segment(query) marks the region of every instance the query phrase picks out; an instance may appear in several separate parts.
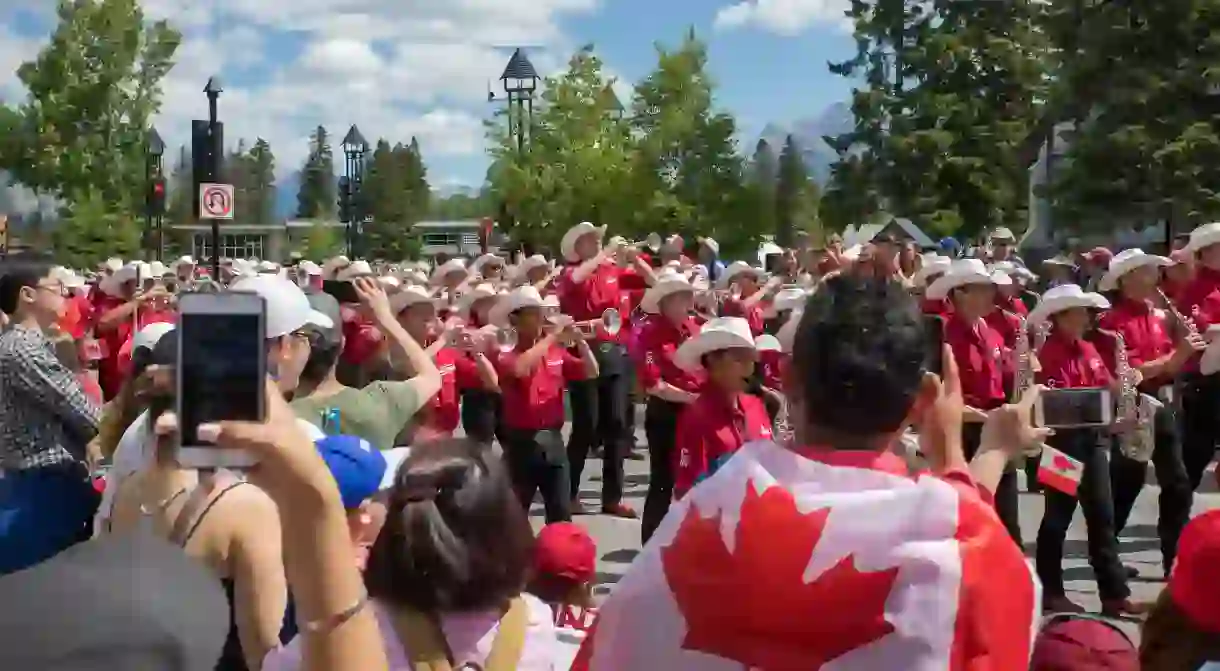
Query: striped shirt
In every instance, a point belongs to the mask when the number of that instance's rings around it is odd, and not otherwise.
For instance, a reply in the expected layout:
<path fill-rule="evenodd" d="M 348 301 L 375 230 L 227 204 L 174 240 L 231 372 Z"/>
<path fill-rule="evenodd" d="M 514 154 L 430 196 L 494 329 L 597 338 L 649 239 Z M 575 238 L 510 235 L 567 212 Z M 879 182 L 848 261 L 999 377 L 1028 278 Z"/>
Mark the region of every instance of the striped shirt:
<path fill-rule="evenodd" d="M 0 470 L 22 470 L 84 460 L 86 445 L 97 433 L 101 411 L 86 395 L 74 373 L 60 362 L 50 341 L 40 330 L 14 325 L 0 333 Z"/>

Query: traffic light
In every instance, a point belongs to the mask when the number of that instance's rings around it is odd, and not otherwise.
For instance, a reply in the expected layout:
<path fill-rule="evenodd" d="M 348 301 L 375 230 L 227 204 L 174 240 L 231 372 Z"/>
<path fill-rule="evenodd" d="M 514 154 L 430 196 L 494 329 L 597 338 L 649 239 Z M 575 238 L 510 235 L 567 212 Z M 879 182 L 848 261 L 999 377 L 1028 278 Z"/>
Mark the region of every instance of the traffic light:
<path fill-rule="evenodd" d="M 353 218 L 353 201 L 350 181 L 348 177 L 344 176 L 339 178 L 338 185 L 338 195 L 339 221 L 342 223 L 350 223 Z"/>
<path fill-rule="evenodd" d="M 164 214 L 166 210 L 166 181 L 164 177 L 158 176 L 153 179 L 149 187 L 149 191 L 147 199 L 148 212 L 149 216 L 159 216 Z"/>

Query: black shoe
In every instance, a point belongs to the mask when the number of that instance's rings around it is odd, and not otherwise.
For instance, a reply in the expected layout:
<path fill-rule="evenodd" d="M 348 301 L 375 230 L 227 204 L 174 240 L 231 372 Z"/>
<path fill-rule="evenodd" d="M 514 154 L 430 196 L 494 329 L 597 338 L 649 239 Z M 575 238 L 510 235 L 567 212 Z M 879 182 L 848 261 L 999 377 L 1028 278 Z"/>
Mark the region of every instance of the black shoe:
<path fill-rule="evenodd" d="M 1124 565 L 1123 568 L 1127 579 L 1134 579 L 1139 577 L 1140 573 L 1138 569 L 1134 566 Z"/>

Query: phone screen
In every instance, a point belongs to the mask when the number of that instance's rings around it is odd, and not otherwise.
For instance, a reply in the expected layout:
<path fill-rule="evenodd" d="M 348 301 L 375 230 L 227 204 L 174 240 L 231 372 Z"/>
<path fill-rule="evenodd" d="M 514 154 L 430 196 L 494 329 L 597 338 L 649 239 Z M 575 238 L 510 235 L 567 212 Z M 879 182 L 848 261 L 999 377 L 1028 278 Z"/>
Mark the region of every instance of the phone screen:
<path fill-rule="evenodd" d="M 939 315 L 924 315 L 925 343 L 925 367 L 927 371 L 942 376 L 944 365 L 943 356 L 944 334 L 944 320 Z"/>
<path fill-rule="evenodd" d="M 1040 416 L 1042 427 L 1079 427 L 1098 426 L 1110 424 L 1111 410 L 1108 406 L 1110 397 L 1108 390 L 1101 388 L 1083 388 L 1081 389 L 1052 389 L 1041 392 L 1039 402 L 1041 406 Z"/>
<path fill-rule="evenodd" d="M 261 421 L 265 389 L 264 374 L 266 353 L 261 315 L 248 313 L 217 314 L 184 312 L 179 318 L 180 356 L 178 368 L 181 444 L 185 446 L 200 446 L 196 430 L 201 423 L 229 420 Z"/>
<path fill-rule="evenodd" d="M 355 304 L 360 302 L 360 298 L 356 291 L 355 286 L 352 282 L 340 280 L 324 280 L 322 290 L 336 299 L 340 304 Z"/>

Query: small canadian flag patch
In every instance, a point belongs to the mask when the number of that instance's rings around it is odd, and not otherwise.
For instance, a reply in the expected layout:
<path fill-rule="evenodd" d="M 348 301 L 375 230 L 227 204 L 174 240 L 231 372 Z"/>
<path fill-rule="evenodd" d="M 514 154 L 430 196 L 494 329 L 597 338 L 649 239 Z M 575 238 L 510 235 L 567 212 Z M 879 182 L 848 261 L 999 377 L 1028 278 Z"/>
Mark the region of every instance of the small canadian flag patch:
<path fill-rule="evenodd" d="M 1083 463 L 1050 446 L 1043 446 L 1037 476 L 1038 482 L 1071 496 L 1076 496 L 1083 473 Z"/>

